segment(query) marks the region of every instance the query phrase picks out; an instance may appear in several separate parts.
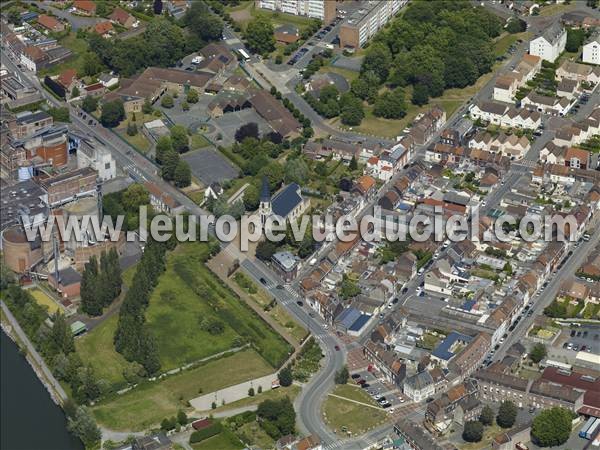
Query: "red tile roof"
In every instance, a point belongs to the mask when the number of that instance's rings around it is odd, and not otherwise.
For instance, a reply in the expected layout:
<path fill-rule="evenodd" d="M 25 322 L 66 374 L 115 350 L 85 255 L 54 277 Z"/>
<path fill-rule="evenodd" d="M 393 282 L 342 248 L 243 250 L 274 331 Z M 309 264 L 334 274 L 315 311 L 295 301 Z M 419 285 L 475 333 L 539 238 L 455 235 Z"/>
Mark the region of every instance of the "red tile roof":
<path fill-rule="evenodd" d="M 76 77 L 77 73 L 75 69 L 66 69 L 65 71 L 61 72 L 61 73 L 58 77 L 58 81 L 61 85 L 68 88 Z"/>
<path fill-rule="evenodd" d="M 96 24 L 94 28 L 95 32 L 101 35 L 105 35 L 107 33 L 111 31 L 113 31 L 113 27 L 112 23 L 108 21 L 104 21 L 97 24 Z"/>
<path fill-rule="evenodd" d="M 89 13 L 94 14 L 96 10 L 96 5 L 94 1 L 88 0 L 75 0 L 73 4 L 73 7 L 80 10 L 85 11 Z"/>
<path fill-rule="evenodd" d="M 51 16 L 44 14 L 42 14 L 38 16 L 37 21 L 39 24 L 51 30 L 55 30 L 59 29 L 62 25 L 57 19 Z"/>

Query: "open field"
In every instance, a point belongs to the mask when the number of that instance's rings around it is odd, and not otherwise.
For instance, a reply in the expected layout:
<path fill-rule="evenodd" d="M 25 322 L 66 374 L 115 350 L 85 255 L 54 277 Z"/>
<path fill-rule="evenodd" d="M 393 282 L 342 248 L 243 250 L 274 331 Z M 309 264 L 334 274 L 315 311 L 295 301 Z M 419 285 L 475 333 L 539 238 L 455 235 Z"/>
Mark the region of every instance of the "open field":
<path fill-rule="evenodd" d="M 545 6 L 540 9 L 540 16 L 550 16 L 564 13 L 576 8 L 577 7 L 576 2 L 565 4 L 567 3 L 556 4 L 552 4 Z"/>
<path fill-rule="evenodd" d="M 194 444 L 190 444 L 192 449 L 197 450 L 211 450 L 215 449 L 224 450 L 236 450 L 244 448 L 244 446 L 236 436 L 234 433 L 225 428 L 222 432 L 215 436 Z"/>
<path fill-rule="evenodd" d="M 305 17 L 292 15 L 284 13 L 255 8 L 255 1 L 243 1 L 240 5 L 226 9 L 230 14 L 236 23 L 243 29 L 245 29 L 248 23 L 255 18 L 262 17 L 269 19 L 275 28 L 282 25 L 287 24 L 293 25 L 297 27 L 301 30 L 309 24 L 311 19 Z"/>
<path fill-rule="evenodd" d="M 301 388 L 295 385 L 292 385 L 288 387 L 282 387 L 275 389 L 264 391 L 263 393 L 257 394 L 253 397 L 249 397 L 217 407 L 216 409 L 209 411 L 212 413 L 227 411 L 249 406 L 256 405 L 266 400 L 277 400 L 288 396 L 292 401 L 297 397 L 300 392 Z"/>
<path fill-rule="evenodd" d="M 115 314 L 86 334 L 75 340 L 77 353 L 80 355 L 84 363 L 91 364 L 98 378 L 103 379 L 112 384 L 120 384 L 125 382 L 123 375 L 123 371 L 128 363 L 123 356 L 115 350 L 113 340 L 118 321 L 118 315 Z"/>
<path fill-rule="evenodd" d="M 253 350 L 246 350 L 232 355 L 208 362 L 197 367 L 169 377 L 162 381 L 142 384 L 135 389 L 115 398 L 102 402 L 93 408 L 93 413 L 100 424 L 116 430 L 142 430 L 157 425 L 164 417 L 176 415 L 178 409 L 185 408 L 188 400 L 199 395 L 201 391 L 205 393 L 210 392 L 271 373 L 273 369 Z"/>
<path fill-rule="evenodd" d="M 348 433 L 355 435 L 363 433 L 371 429 L 384 423 L 388 418 L 388 414 L 381 408 L 364 392 L 359 388 L 348 385 L 338 385 L 332 393 L 343 398 L 328 396 L 323 405 L 323 413 L 326 423 L 340 434 L 343 426 Z M 344 398 L 375 406 L 373 408 L 344 399 Z"/>
<path fill-rule="evenodd" d="M 88 45 L 85 39 L 77 38 L 76 33 L 72 31 L 70 34 L 59 40 L 59 44 L 66 48 L 70 49 L 74 54 L 67 60 L 62 63 L 40 71 L 39 75 L 43 78 L 44 75 L 57 75 L 67 69 L 74 69 L 82 73 L 83 63 L 83 55 L 88 49 Z"/>
<path fill-rule="evenodd" d="M 336 67 L 330 64 L 322 67 L 319 72 L 325 73 L 334 73 L 338 74 L 342 76 L 350 83 L 357 78 L 358 78 L 359 74 L 358 72 L 340 67 Z"/>
<path fill-rule="evenodd" d="M 162 369 L 168 370 L 225 350 L 252 342 L 257 350 L 273 368 L 278 368 L 288 356 L 291 348 L 282 338 L 229 290 L 218 279 L 204 264 L 208 256 L 208 244 L 196 242 L 181 245 L 167 257 L 167 271 L 160 277 L 159 282 L 152 295 L 146 314 L 147 322 L 157 339 Z M 209 325 L 219 323 L 220 332 Z"/>
<path fill-rule="evenodd" d="M 276 304 L 274 307 L 270 308 L 267 312 L 275 321 L 285 328 L 295 340 L 298 344 L 308 335 L 308 331 L 296 322 L 285 309 L 280 304 Z M 233 276 L 234 282 L 247 293 L 250 298 L 263 308 L 271 303 L 272 298 L 263 288 L 258 285 L 242 272 L 238 270 Z"/>
<path fill-rule="evenodd" d="M 49 315 L 52 315 L 59 310 L 59 307 L 55 301 L 49 297 L 46 293 L 39 289 L 35 288 L 28 291 L 31 294 L 38 304 L 42 305 L 47 307 Z"/>
<path fill-rule="evenodd" d="M 135 117 L 135 121 L 133 119 L 133 114 L 128 113 L 126 119 L 123 120 L 115 130 L 120 136 L 140 152 L 146 154 L 151 147 L 151 143 L 142 132 L 142 128 L 144 123 L 157 119 L 157 117 L 151 114 L 147 114 L 137 113 Z M 131 136 L 126 134 L 128 122 L 136 123 L 138 131 L 137 135 Z"/>

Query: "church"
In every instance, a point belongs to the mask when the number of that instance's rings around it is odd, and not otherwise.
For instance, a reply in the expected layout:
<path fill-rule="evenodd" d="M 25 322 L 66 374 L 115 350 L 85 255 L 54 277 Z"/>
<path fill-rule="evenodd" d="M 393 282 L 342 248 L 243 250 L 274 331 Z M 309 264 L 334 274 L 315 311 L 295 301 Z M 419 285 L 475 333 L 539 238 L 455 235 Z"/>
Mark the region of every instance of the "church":
<path fill-rule="evenodd" d="M 271 196 L 268 179 L 265 177 L 263 181 L 260 198 L 259 213 L 262 225 L 264 227 L 268 218 L 272 216 L 277 216 L 283 218 L 286 222 L 292 220 L 296 220 L 307 210 L 310 205 L 310 199 L 304 199 L 302 195 L 300 186 L 296 182 L 283 187 L 272 197 Z"/>

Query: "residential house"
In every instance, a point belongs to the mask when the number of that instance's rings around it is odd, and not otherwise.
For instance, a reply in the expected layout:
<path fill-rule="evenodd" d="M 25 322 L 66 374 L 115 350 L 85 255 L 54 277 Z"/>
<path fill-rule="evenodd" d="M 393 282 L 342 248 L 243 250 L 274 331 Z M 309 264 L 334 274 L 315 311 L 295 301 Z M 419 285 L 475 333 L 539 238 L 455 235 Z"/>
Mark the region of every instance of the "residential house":
<path fill-rule="evenodd" d="M 565 166 L 580 169 L 586 169 L 590 168 L 591 155 L 589 151 L 579 148 L 574 147 L 570 147 L 565 151 L 564 164 Z"/>
<path fill-rule="evenodd" d="M 446 446 L 441 445 L 437 439 L 436 439 L 420 425 L 409 419 L 405 419 L 397 422 L 394 426 L 394 432 L 404 440 L 410 449 L 419 450 L 446 450 Z"/>
<path fill-rule="evenodd" d="M 582 60 L 584 63 L 591 64 L 600 65 L 600 33 L 597 32 L 590 37 L 583 46 Z"/>
<path fill-rule="evenodd" d="M 567 98 L 552 97 L 539 94 L 534 91 L 532 91 L 520 101 L 522 106 L 529 106 L 535 109 L 539 112 L 554 115 L 564 116 L 568 112 L 572 105 L 572 102 Z"/>
<path fill-rule="evenodd" d="M 49 64 L 49 57 L 47 53 L 41 49 L 35 46 L 31 46 L 31 45 L 24 48 L 22 53 L 20 56 L 20 60 L 21 64 L 25 66 L 30 71 L 36 72 L 48 66 Z"/>
<path fill-rule="evenodd" d="M 363 354 L 375 368 L 379 372 L 383 375 L 386 380 L 400 388 L 406 377 L 406 365 L 402 360 L 398 358 L 394 352 L 387 349 L 385 345 L 379 344 L 369 340 L 363 347 Z"/>
<path fill-rule="evenodd" d="M 478 390 L 476 382 L 471 379 L 450 389 L 442 394 L 441 397 L 427 404 L 425 416 L 425 423 L 432 428 L 436 432 L 444 433 L 455 421 L 461 426 L 465 421 L 476 420 L 481 412 L 482 406 L 478 399 Z"/>
<path fill-rule="evenodd" d="M 497 103 L 489 101 L 486 101 L 479 104 L 474 105 L 470 110 L 471 117 L 475 120 L 481 120 L 493 124 L 500 125 L 501 119 L 504 115 L 508 112 L 509 108 L 506 104 Z"/>
<path fill-rule="evenodd" d="M 89 0 L 74 0 L 72 7 L 74 8 L 74 12 L 81 15 L 90 16 L 94 16 L 96 13 L 96 5 L 95 1 Z"/>
<path fill-rule="evenodd" d="M 220 74 L 227 70 L 235 67 L 237 63 L 235 56 L 226 46 L 214 43 L 210 43 L 202 48 L 198 53 L 199 53 L 201 60 L 197 67 L 198 70 L 204 71 L 216 74 Z"/>
<path fill-rule="evenodd" d="M 72 88 L 78 84 L 77 75 L 77 71 L 74 69 L 66 69 L 60 73 L 56 80 L 65 90 L 67 93 L 71 93 Z"/>
<path fill-rule="evenodd" d="M 98 34 L 104 38 L 108 38 L 115 34 L 114 28 L 112 22 L 108 21 L 104 21 L 98 23 L 94 25 L 93 30 L 94 32 Z"/>
<path fill-rule="evenodd" d="M 578 91 L 579 83 L 577 80 L 570 79 L 565 77 L 558 83 L 557 88 L 557 95 L 560 97 L 564 97 L 571 101 L 575 99 L 578 95 Z"/>
<path fill-rule="evenodd" d="M 290 282 L 297 276 L 299 265 L 299 259 L 288 251 L 284 251 L 280 252 L 276 252 L 271 259 L 274 267 L 276 271 L 285 282 Z"/>
<path fill-rule="evenodd" d="M 517 78 L 509 74 L 498 77 L 495 83 L 493 93 L 493 99 L 499 101 L 509 103 L 513 103 L 513 99 L 519 87 L 519 84 Z"/>
<path fill-rule="evenodd" d="M 566 59 L 558 68 L 556 71 L 556 78 L 560 81 L 564 78 L 575 80 L 579 82 L 585 82 L 595 84 L 600 81 L 600 67 L 596 67 L 589 65 L 573 62 Z"/>
<path fill-rule="evenodd" d="M 118 24 L 128 29 L 132 28 L 138 23 L 137 19 L 126 11 L 119 7 L 116 7 L 110 15 L 109 18 L 110 21 L 116 24 Z"/>
<path fill-rule="evenodd" d="M 213 182 L 205 189 L 204 198 L 207 199 L 213 198 L 212 199 L 216 200 L 222 195 L 224 191 L 220 183 L 216 182 Z"/>
<path fill-rule="evenodd" d="M 541 35 L 531 41 L 529 47 L 529 53 L 532 55 L 538 56 L 550 62 L 554 62 L 565 49 L 567 37 L 567 32 L 560 22 L 556 22 L 543 30 Z"/>
<path fill-rule="evenodd" d="M 353 187 L 352 191 L 366 199 L 372 198 L 376 193 L 376 182 L 374 178 L 367 175 L 363 175 L 356 180 Z"/>
<path fill-rule="evenodd" d="M 528 380 L 512 375 L 504 373 L 502 363 L 496 362 L 484 369 L 481 369 L 474 373 L 473 377 L 477 380 L 481 399 L 488 402 L 501 402 L 507 400 L 512 401 L 517 407 L 521 408 L 528 405 L 527 393 L 529 384 Z"/>
<path fill-rule="evenodd" d="M 510 450 L 526 448 L 526 443 L 530 442 L 531 426 L 530 421 L 525 423 L 519 424 L 507 431 L 504 431 L 496 436 L 492 442 L 492 450 Z"/>
<path fill-rule="evenodd" d="M 111 72 L 109 73 L 105 73 L 101 74 L 98 78 L 98 80 L 105 88 L 109 89 L 115 86 L 119 83 L 119 77 L 118 75 Z"/>
<path fill-rule="evenodd" d="M 178 201 L 155 184 L 150 182 L 145 182 L 144 185 L 149 194 L 150 204 L 156 211 L 158 211 L 174 215 L 181 212 L 184 208 Z"/>
<path fill-rule="evenodd" d="M 446 121 L 446 114 L 444 110 L 437 106 L 435 106 L 427 112 L 416 117 L 411 128 L 409 133 L 413 138 L 416 144 L 423 145 L 427 143 L 435 133 L 442 128 Z"/>
<path fill-rule="evenodd" d="M 290 24 L 283 24 L 274 30 L 274 34 L 275 40 L 279 43 L 284 45 L 296 42 L 300 39 L 300 35 L 297 27 Z"/>
<path fill-rule="evenodd" d="M 37 23 L 46 29 L 52 32 L 61 32 L 65 30 L 65 25 L 54 17 L 46 14 L 40 14 L 37 18 Z"/>
<path fill-rule="evenodd" d="M 483 361 L 491 346 L 491 339 L 489 335 L 485 333 L 480 333 L 469 342 L 463 350 L 458 353 L 455 357 L 450 360 L 448 367 L 454 374 L 458 374 L 461 380 L 471 375 Z"/>
<path fill-rule="evenodd" d="M 435 394 L 435 383 L 429 371 L 424 371 L 408 377 L 404 380 L 403 393 L 412 400 L 416 402 L 420 402 L 425 400 Z"/>

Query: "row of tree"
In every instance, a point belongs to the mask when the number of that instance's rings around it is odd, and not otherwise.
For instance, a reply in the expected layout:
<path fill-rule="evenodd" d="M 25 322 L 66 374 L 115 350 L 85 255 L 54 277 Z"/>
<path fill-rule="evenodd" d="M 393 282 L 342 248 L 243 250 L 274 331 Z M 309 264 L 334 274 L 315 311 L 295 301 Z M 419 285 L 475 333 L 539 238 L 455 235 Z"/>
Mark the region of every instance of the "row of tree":
<path fill-rule="evenodd" d="M 115 349 L 129 361 L 135 361 L 142 365 L 148 375 L 155 374 L 160 368 L 160 363 L 156 341 L 150 331 L 145 325 L 145 311 L 153 290 L 157 283 L 159 275 L 165 270 L 166 249 L 172 249 L 176 244 L 173 239 L 163 244 L 149 239 L 139 263 L 120 310 L 118 324 L 114 339 Z"/>
<path fill-rule="evenodd" d="M 185 152 L 188 148 L 188 138 L 186 129 L 179 125 L 175 125 L 171 130 L 170 136 L 162 136 L 157 140 L 155 158 L 156 162 L 161 165 L 161 175 L 164 180 L 171 181 L 178 187 L 185 187 L 191 185 L 191 169 L 188 162 L 180 158 L 180 153 Z"/>
<path fill-rule="evenodd" d="M 102 381 L 97 379 L 91 366 L 85 366 L 76 352 L 73 336 L 70 327 L 67 323 L 64 315 L 57 311 L 51 318 L 51 327 L 46 320 L 47 316 L 46 307 L 40 306 L 29 293 L 14 283 L 14 279 L 3 278 L 3 299 L 25 332 L 48 364 L 57 379 L 65 382 L 70 386 L 73 399 L 79 404 L 97 400 L 106 388 Z M 64 406 L 68 419 L 68 428 L 88 446 L 92 446 L 100 442 L 100 432 L 93 418 L 87 409 L 68 400 Z"/>
<path fill-rule="evenodd" d="M 471 4 L 459 1 L 445 2 L 413 2 L 403 15 L 393 20 L 375 39 L 368 49 L 361 67 L 361 76 L 366 78 L 371 86 L 380 86 L 385 83 L 392 87 L 413 85 L 412 102 L 419 105 L 427 103 L 429 98 L 441 96 L 446 88 L 460 88 L 473 84 L 481 75 L 490 71 L 495 59 L 492 39 L 502 33 L 502 22 L 493 13 L 482 7 L 473 8 Z"/>
<path fill-rule="evenodd" d="M 122 280 L 118 253 L 114 247 L 107 252 L 102 251 L 99 264 L 96 257 L 92 256 L 89 261 L 85 264 L 82 276 L 81 289 L 81 307 L 82 311 L 91 316 L 98 316 L 102 314 L 104 308 L 108 306 L 120 295 Z"/>

